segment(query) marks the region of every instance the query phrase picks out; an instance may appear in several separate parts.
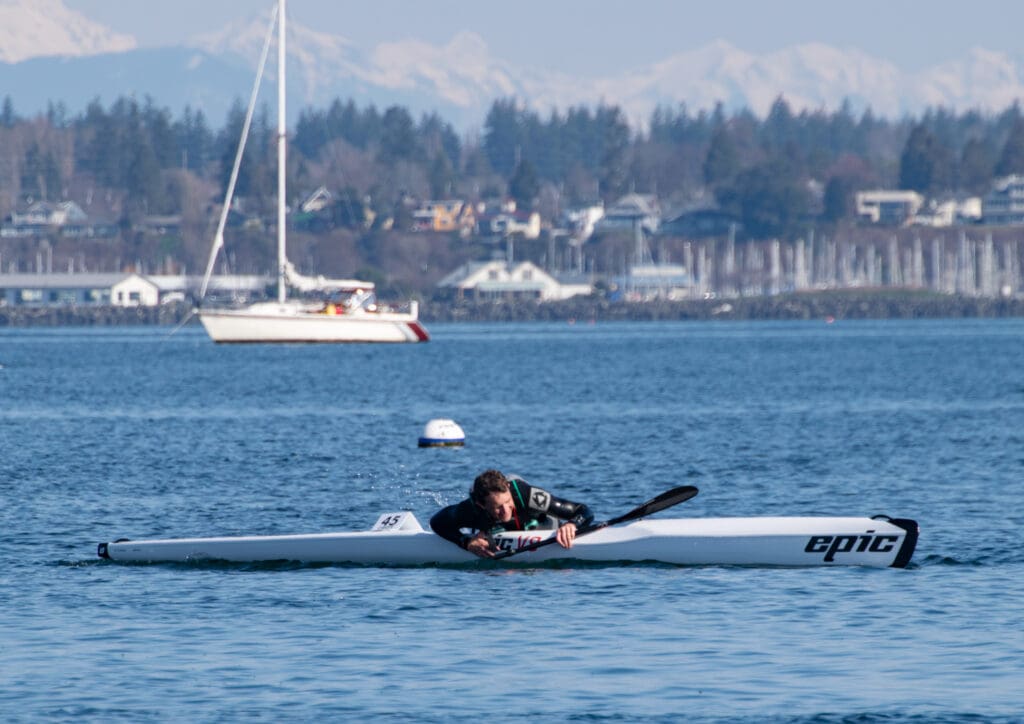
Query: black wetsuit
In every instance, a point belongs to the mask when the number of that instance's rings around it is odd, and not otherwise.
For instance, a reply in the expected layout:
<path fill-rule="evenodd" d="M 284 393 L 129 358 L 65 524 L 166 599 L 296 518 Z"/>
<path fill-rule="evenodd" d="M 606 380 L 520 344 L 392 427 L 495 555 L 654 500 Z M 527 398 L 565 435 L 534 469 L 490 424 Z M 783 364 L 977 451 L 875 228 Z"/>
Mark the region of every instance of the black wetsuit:
<path fill-rule="evenodd" d="M 491 535 L 504 531 L 526 530 L 536 527 L 550 516 L 555 518 L 574 523 L 579 529 L 593 522 L 594 515 L 586 505 L 559 498 L 520 479 L 509 479 L 509 485 L 514 505 L 514 512 L 511 521 L 501 522 L 493 520 L 489 514 L 472 500 L 468 499 L 442 509 L 431 518 L 430 526 L 437 534 L 465 549 L 475 533 L 481 531 Z M 464 529 L 469 529 L 472 533 L 466 533 Z"/>

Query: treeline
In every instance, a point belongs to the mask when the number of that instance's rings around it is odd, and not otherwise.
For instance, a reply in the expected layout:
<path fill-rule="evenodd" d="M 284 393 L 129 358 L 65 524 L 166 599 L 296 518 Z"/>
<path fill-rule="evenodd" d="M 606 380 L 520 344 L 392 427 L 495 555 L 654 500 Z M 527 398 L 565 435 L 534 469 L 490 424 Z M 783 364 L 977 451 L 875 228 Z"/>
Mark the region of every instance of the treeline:
<path fill-rule="evenodd" d="M 458 197 L 484 200 L 510 195 L 524 208 L 535 207 L 550 219 L 569 206 L 611 200 L 629 191 L 657 194 L 665 209 L 712 203 L 741 220 L 750 239 L 800 234 L 810 224 L 836 224 L 852 218 L 854 191 L 865 188 L 910 188 L 930 196 L 983 194 L 997 176 L 1024 172 L 1024 119 L 1017 104 L 997 113 L 932 109 L 917 118 L 883 119 L 868 111 L 857 114 L 848 103 L 836 110 L 794 111 L 781 96 L 763 119 L 748 111 L 728 113 L 723 109 L 658 108 L 643 124 L 632 123 L 618 106 L 577 107 L 541 114 L 510 98 L 493 102 L 479 131 L 463 135 L 436 113 L 417 117 L 400 105 L 381 110 L 338 99 L 325 108 L 305 108 L 292 131 L 288 173 L 292 201 L 324 184 L 348 205 L 355 200 L 400 223 L 407 199 Z M 225 187 L 244 119 L 244 107 L 237 101 L 222 128 L 213 128 L 202 112 L 187 107 L 178 117 L 151 101 L 122 98 L 105 107 L 97 100 L 73 118 L 58 104 L 36 117 L 19 117 L 10 97 L 0 106 L 0 210 L 5 216 L 31 199 L 76 201 L 88 208 L 105 199 L 108 214 L 123 222 L 147 214 L 181 214 L 198 222 Z M 264 108 L 256 114 L 237 191 L 252 212 L 261 213 L 274 207 L 276 165 L 272 114 Z M 336 216 L 358 223 L 351 213 Z"/>

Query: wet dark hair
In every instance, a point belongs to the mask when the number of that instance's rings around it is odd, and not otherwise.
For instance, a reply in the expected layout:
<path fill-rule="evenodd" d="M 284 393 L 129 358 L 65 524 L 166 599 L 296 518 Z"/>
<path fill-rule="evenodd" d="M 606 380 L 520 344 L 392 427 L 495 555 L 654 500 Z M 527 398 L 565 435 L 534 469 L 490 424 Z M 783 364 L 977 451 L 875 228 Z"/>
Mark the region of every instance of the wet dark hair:
<path fill-rule="evenodd" d="M 470 497 L 477 505 L 483 505 L 487 497 L 493 493 L 509 492 L 510 488 L 507 478 L 500 471 L 493 469 L 485 471 L 477 476 L 470 491 Z"/>

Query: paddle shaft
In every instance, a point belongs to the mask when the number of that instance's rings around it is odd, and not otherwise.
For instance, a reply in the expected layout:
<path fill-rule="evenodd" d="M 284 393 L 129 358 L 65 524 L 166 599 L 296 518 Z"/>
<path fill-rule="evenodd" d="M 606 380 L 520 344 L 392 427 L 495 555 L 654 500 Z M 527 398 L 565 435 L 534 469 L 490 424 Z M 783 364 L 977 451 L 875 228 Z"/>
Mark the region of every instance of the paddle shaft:
<path fill-rule="evenodd" d="M 679 486 L 663 493 L 620 516 L 582 528 L 577 531 L 577 538 L 594 532 L 610 526 L 648 516 L 655 513 L 691 499 L 700 491 L 694 486 Z M 524 552 L 531 551 L 557 542 L 557 538 L 553 536 L 517 549 L 498 552 L 492 559 L 496 560 L 504 559 Z"/>

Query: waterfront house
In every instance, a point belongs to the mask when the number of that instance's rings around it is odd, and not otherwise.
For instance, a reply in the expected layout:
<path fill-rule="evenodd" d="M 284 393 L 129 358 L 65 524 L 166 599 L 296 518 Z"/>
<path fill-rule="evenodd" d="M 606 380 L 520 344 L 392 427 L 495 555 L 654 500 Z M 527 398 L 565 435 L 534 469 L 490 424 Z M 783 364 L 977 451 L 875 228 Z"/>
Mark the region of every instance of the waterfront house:
<path fill-rule="evenodd" d="M 981 221 L 982 213 L 982 200 L 978 197 L 957 198 L 952 197 L 940 199 L 931 199 L 919 210 L 911 220 L 913 226 L 948 227 L 960 224 L 975 224 Z"/>
<path fill-rule="evenodd" d="M 680 211 L 670 216 L 662 224 L 658 232 L 663 236 L 678 237 L 692 239 L 702 239 L 734 235 L 742 231 L 742 223 L 737 217 L 715 206 L 707 205 L 701 205 Z"/>
<path fill-rule="evenodd" d="M 371 200 L 369 196 L 359 197 L 350 189 L 337 194 L 332 193 L 324 186 L 320 186 L 304 199 L 290 218 L 290 224 L 293 229 L 318 233 L 339 227 L 370 229 L 374 224 L 378 215 L 371 209 Z"/>
<path fill-rule="evenodd" d="M 132 272 L 116 273 L 16 273 L 0 274 L 0 306 L 39 307 L 64 306 L 120 306 L 124 307 L 155 306 L 162 303 L 181 302 L 197 295 L 203 278 L 197 276 L 175 275 L 142 275 Z M 207 294 L 212 299 L 230 302 L 264 298 L 274 279 L 260 275 L 212 275 Z"/>
<path fill-rule="evenodd" d="M 594 232 L 596 224 L 604 217 L 605 211 L 603 204 L 599 204 L 566 210 L 562 215 L 562 220 L 570 238 L 576 245 L 580 245 L 590 239 Z"/>
<path fill-rule="evenodd" d="M 11 223 L 45 227 L 50 226 L 62 226 L 68 223 L 85 221 L 88 217 L 78 204 L 73 201 L 54 202 L 38 201 L 30 204 L 24 212 L 11 213 Z"/>
<path fill-rule="evenodd" d="M 57 235 L 68 237 L 89 238 L 111 238 L 119 232 L 115 223 L 92 221 L 75 201 L 52 202 L 39 201 L 31 203 L 24 211 L 16 211 L 9 215 L 0 226 L 0 237 L 11 238 L 27 238 Z"/>
<path fill-rule="evenodd" d="M 459 199 L 435 200 L 423 202 L 413 212 L 413 230 L 418 231 L 449 232 L 457 231 L 468 232 L 475 225 L 475 214 L 472 204 Z"/>
<path fill-rule="evenodd" d="M 135 273 L 10 273 L 0 275 L 0 306 L 37 307 L 78 305 L 91 306 L 121 306 L 125 307 L 152 306 L 159 303 L 159 287 L 151 281 Z"/>
<path fill-rule="evenodd" d="M 861 222 L 887 226 L 904 226 L 910 223 L 923 205 L 925 200 L 923 196 L 915 191 L 905 190 L 869 190 L 857 192 L 855 196 L 855 205 L 857 217 Z"/>
<path fill-rule="evenodd" d="M 502 259 L 484 262 L 471 262 L 463 265 L 442 279 L 437 285 L 439 289 L 459 299 L 470 297 L 474 299 L 532 299 L 546 301 L 563 299 L 582 294 L 589 294 L 592 290 L 591 284 L 578 281 L 564 285 L 532 262 L 526 261 L 510 264 Z"/>
<path fill-rule="evenodd" d="M 503 210 L 497 212 L 480 214 L 477 219 L 477 232 L 480 236 L 503 237 L 514 235 L 533 240 L 539 238 L 541 231 L 541 221 L 539 213 L 535 211 Z"/>
<path fill-rule="evenodd" d="M 300 204 L 299 209 L 301 213 L 315 213 L 323 210 L 333 203 L 333 196 L 325 186 L 320 186 L 314 191 Z"/>
<path fill-rule="evenodd" d="M 149 215 L 145 216 L 135 224 L 132 228 L 134 232 L 150 235 L 159 236 L 177 236 L 181 234 L 182 218 L 181 214 L 171 214 L 167 215 Z"/>
<path fill-rule="evenodd" d="M 620 198 L 613 204 L 605 209 L 604 216 L 595 224 L 595 233 L 614 231 L 634 231 L 638 229 L 646 234 L 653 234 L 659 229 L 661 221 L 661 214 L 660 205 L 656 196 L 647 194 L 630 193 Z"/>
<path fill-rule="evenodd" d="M 982 205 L 983 224 L 997 226 L 1014 226 L 1024 224 L 1024 175 L 1010 175 L 996 180 L 989 192 L 984 198 Z"/>

